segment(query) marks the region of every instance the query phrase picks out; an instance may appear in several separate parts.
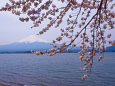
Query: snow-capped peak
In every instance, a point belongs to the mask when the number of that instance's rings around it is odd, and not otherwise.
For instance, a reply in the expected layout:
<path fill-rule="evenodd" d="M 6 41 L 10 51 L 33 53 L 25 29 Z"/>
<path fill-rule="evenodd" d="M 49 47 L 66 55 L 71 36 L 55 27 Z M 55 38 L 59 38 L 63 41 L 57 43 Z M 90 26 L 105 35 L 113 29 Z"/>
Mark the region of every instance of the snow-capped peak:
<path fill-rule="evenodd" d="M 31 35 L 27 37 L 17 42 L 20 42 L 31 43 L 34 42 L 49 42 L 45 40 L 40 38 L 36 35 Z"/>

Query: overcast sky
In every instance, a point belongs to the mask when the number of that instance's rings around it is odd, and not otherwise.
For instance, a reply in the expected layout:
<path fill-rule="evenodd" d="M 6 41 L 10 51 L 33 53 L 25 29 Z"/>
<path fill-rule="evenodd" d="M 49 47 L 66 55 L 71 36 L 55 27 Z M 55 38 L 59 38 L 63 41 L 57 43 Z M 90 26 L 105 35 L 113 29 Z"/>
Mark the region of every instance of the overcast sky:
<path fill-rule="evenodd" d="M 32 23 L 23 23 L 17 19 L 19 18 L 19 17 L 15 15 L 13 15 L 9 12 L 0 12 L 0 45 L 2 44 L 6 44 L 19 41 L 20 40 L 31 35 L 36 35 L 38 32 L 39 27 L 37 28 L 32 29 L 30 28 L 32 25 Z M 39 37 L 45 40 L 50 41 L 53 39 L 56 39 L 54 38 L 59 35 L 57 34 L 58 32 L 58 31 L 57 30 L 51 29 L 51 30 L 47 32 L 47 33 Z M 9 0 L 0 0 L 0 7 L 4 6 L 4 4 Z"/>
<path fill-rule="evenodd" d="M 38 29 L 39 29 L 39 27 L 34 29 L 29 28 L 32 26 L 32 23 L 23 23 L 18 20 L 18 16 L 13 15 L 9 12 L 0 12 L 0 45 L 2 44 L 6 44 L 18 41 L 30 35 L 34 35 L 37 34 Z M 53 29 L 52 29 L 45 34 L 45 35 L 39 37 L 45 40 L 49 41 L 53 39 L 56 39 L 54 38 L 59 35 L 57 34 L 58 32 L 58 31 Z M 8 0 L 0 0 L 0 7 L 4 5 Z M 113 36 L 112 39 L 115 40 L 115 30 L 112 31 Z"/>

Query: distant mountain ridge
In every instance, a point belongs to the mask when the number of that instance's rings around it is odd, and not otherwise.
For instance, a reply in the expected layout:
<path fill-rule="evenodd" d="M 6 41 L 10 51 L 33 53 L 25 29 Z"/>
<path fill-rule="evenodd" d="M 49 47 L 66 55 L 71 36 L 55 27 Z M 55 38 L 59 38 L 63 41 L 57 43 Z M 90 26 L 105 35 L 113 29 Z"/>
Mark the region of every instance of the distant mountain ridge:
<path fill-rule="evenodd" d="M 40 42 L 33 42 L 31 43 L 27 42 L 29 43 L 25 42 L 19 43 L 20 42 L 17 42 L 13 43 L 5 45 L 0 45 L 0 53 L 30 53 L 31 50 L 37 51 L 41 51 L 45 50 L 48 51 L 48 50 L 53 48 L 52 45 L 48 44 L 50 43 Z M 77 47 L 73 48 L 68 52 L 74 52 L 82 50 L 81 49 Z M 55 45 L 59 47 L 61 45 L 57 44 Z M 66 52 L 67 52 L 67 50 L 63 51 Z"/>
<path fill-rule="evenodd" d="M 34 51 L 42 50 L 40 51 L 47 50 L 47 51 L 52 48 L 53 48 L 48 42 L 48 41 L 42 39 L 37 37 L 38 36 L 34 36 L 32 35 L 24 39 L 17 42 L 5 45 L 0 45 L 0 53 L 30 53 L 31 50 L 36 50 Z M 107 47 L 106 50 L 108 52 L 115 52 L 115 45 L 114 45 Z M 72 48 L 69 52 L 77 52 L 81 50 L 79 47 L 76 47 Z M 59 47 L 61 45 L 59 44 L 55 44 Z M 65 50 L 64 52 L 68 52 L 69 51 Z"/>
<path fill-rule="evenodd" d="M 111 45 L 113 46 L 110 46 L 106 48 L 106 52 L 115 52 L 115 45 Z"/>
<path fill-rule="evenodd" d="M 30 50 L 48 50 L 52 48 L 51 44 L 50 46 L 48 42 L 48 41 L 45 40 L 40 38 L 36 35 L 31 35 L 23 39 L 18 41 L 18 42 L 13 43 L 4 45 L 0 45 L 0 53 L 9 53 L 22 52 L 20 53 L 26 52 L 30 52 Z"/>
<path fill-rule="evenodd" d="M 27 42 L 29 43 L 21 42 L 23 43 L 16 42 L 14 43 L 13 43 L 5 45 L 0 45 L 0 53 L 30 53 L 31 50 L 35 50 L 35 51 L 39 50 L 44 51 L 42 50 L 47 50 L 47 51 L 52 48 L 53 48 L 49 43 L 39 42 L 33 42 L 31 43 Z M 106 52 L 115 52 L 115 45 L 111 45 L 113 46 L 110 46 L 106 48 Z M 77 52 L 81 50 L 79 47 L 74 47 L 76 48 L 72 48 L 69 52 Z M 66 52 L 67 52 L 67 50 L 63 51 Z M 56 45 L 59 46 L 59 44 Z"/>
<path fill-rule="evenodd" d="M 40 42 L 26 43 L 22 42 L 24 43 L 20 43 L 16 42 L 18 43 L 7 44 L 9 45 L 4 45 L 0 46 L 0 53 L 5 53 L 6 52 L 10 53 L 17 52 L 27 52 L 31 50 L 45 50 L 43 49 L 47 50 L 52 48 L 51 44 L 50 46 L 49 43 Z"/>

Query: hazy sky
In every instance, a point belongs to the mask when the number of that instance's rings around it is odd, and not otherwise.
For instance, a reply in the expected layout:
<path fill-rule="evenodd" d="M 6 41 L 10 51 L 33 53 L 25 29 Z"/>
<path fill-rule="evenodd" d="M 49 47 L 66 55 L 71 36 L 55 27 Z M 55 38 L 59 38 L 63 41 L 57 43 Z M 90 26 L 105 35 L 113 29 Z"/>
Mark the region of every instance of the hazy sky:
<path fill-rule="evenodd" d="M 18 41 L 30 35 L 37 34 L 37 32 L 39 28 L 40 27 L 33 29 L 29 28 L 32 26 L 32 23 L 23 23 L 18 20 L 18 16 L 13 15 L 9 12 L 0 12 L 0 45 L 3 44 L 5 44 Z M 52 29 L 45 34 L 45 35 L 39 37 L 45 40 L 49 41 L 53 39 L 57 36 L 58 36 L 58 34 L 59 32 L 53 28 L 54 29 Z M 8 0 L 0 0 L 0 7 L 4 5 Z M 115 35 L 115 30 L 112 30 L 113 37 L 112 38 L 114 41 L 115 37 L 114 39 Z"/>
<path fill-rule="evenodd" d="M 38 31 L 39 27 L 31 29 L 30 27 L 32 26 L 32 23 L 23 23 L 17 19 L 19 18 L 19 17 L 15 15 L 13 15 L 9 12 L 0 12 L 0 45 L 3 44 L 5 44 L 15 42 L 20 40 L 30 35 L 36 35 Z M 52 29 L 49 31 L 44 35 L 43 35 L 39 37 L 45 40 L 50 41 L 56 37 L 56 34 L 58 37 L 58 33 L 57 35 L 58 31 L 56 30 Z M 9 0 L 0 0 L 0 7 L 4 6 L 4 4 Z"/>

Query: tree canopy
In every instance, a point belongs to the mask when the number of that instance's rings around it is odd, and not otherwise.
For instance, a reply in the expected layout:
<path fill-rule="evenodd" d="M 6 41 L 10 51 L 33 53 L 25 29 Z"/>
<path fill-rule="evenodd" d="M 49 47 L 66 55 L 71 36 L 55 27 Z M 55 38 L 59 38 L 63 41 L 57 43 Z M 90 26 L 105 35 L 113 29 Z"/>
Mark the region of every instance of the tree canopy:
<path fill-rule="evenodd" d="M 106 49 L 105 48 L 105 44 L 108 42 L 111 44 L 113 42 L 109 41 L 106 40 L 111 37 L 111 34 L 105 35 L 105 32 L 114 28 L 115 20 L 114 22 L 115 15 L 114 8 L 115 4 L 113 0 L 9 0 L 10 2 L 0 9 L 0 11 L 8 11 L 12 12 L 12 14 L 18 15 L 21 22 L 33 22 L 33 26 L 30 28 L 39 27 L 42 23 L 43 25 L 43 21 L 47 21 L 48 23 L 39 31 L 38 35 L 41 35 L 45 33 L 52 27 L 59 29 L 61 32 L 60 36 L 53 40 L 51 44 L 53 47 L 54 48 L 48 51 L 47 52 L 47 55 L 51 56 L 61 52 L 65 50 L 66 48 L 69 52 L 70 49 L 68 48 L 69 46 L 76 47 L 78 44 L 81 49 L 83 49 L 79 52 L 80 56 L 80 59 L 84 66 L 81 70 L 85 71 L 87 74 L 92 67 L 93 63 L 93 58 L 97 55 L 96 52 L 98 51 L 100 56 L 98 57 L 98 61 L 100 61 L 103 57 L 103 53 Z M 34 53 L 38 54 L 36 55 L 45 54 L 46 52 L 46 51 L 35 51 Z M 59 43 L 57 42 L 61 42 L 60 48 L 59 46 L 57 49 L 56 43 Z M 87 78 L 88 77 L 86 73 L 82 78 L 83 80 Z M 66 41 L 63 39 L 67 39 Z M 90 48 L 90 52 L 89 50 Z"/>

